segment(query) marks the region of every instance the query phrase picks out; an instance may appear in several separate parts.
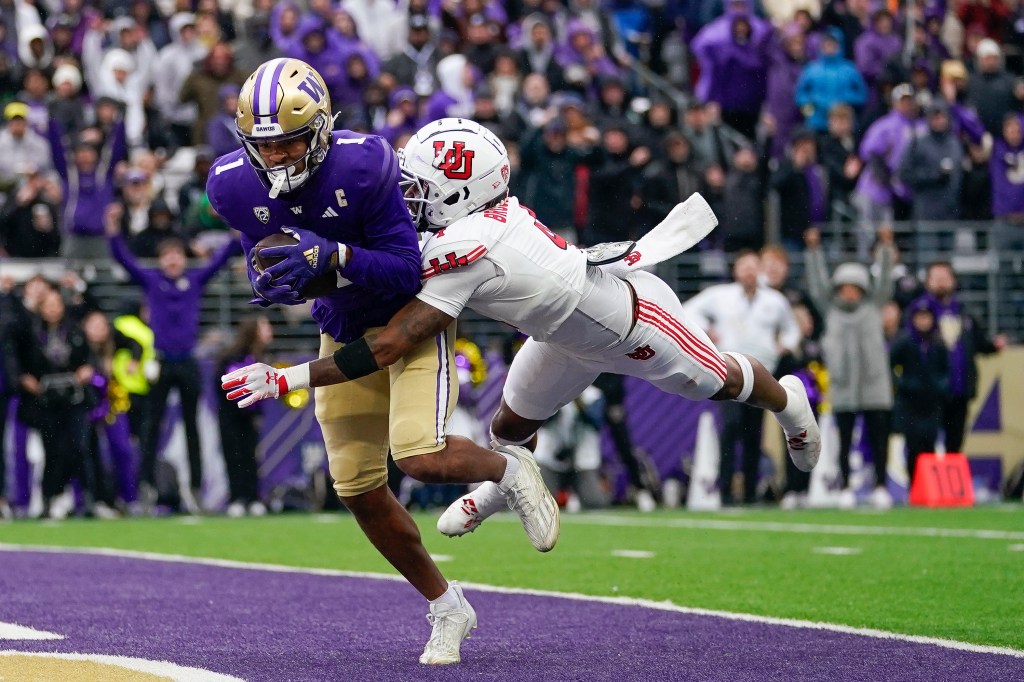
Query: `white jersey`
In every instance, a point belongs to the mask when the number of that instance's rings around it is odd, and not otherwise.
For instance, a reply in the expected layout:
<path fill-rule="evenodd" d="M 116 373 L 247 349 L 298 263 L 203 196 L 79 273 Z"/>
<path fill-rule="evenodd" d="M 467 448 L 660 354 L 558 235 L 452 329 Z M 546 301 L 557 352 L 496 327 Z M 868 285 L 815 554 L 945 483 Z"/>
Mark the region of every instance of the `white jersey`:
<path fill-rule="evenodd" d="M 487 317 L 505 322 L 536 339 L 586 351 L 598 346 L 606 347 L 626 336 L 632 323 L 632 311 L 629 292 L 624 282 L 588 265 L 585 253 L 539 223 L 532 211 L 520 205 L 514 196 L 493 208 L 463 218 L 428 237 L 422 248 L 422 288 L 417 298 L 456 318 L 466 306 Z"/>

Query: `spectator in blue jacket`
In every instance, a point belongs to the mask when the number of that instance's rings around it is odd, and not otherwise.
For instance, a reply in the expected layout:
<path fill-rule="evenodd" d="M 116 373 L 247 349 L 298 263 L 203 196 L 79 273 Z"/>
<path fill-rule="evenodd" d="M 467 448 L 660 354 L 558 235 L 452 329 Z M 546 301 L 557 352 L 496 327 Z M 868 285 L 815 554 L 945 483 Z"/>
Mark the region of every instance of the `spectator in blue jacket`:
<path fill-rule="evenodd" d="M 843 42 L 843 35 L 838 29 L 830 28 L 823 33 L 820 50 L 822 55 L 808 64 L 800 75 L 795 96 L 796 102 L 803 112 L 808 126 L 817 132 L 822 132 L 827 129 L 828 113 L 832 106 L 841 102 L 857 108 L 866 103 L 867 91 L 864 79 L 853 63 L 842 56 Z"/>

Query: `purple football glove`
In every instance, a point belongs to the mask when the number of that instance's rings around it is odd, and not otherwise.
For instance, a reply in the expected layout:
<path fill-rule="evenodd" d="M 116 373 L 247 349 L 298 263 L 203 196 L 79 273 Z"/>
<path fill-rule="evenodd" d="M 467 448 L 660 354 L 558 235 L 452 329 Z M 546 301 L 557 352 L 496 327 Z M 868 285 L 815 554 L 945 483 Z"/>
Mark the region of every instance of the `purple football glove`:
<path fill-rule="evenodd" d="M 286 285 L 277 285 L 268 270 L 256 278 L 251 284 L 256 297 L 250 303 L 266 307 L 273 303 L 285 305 L 298 305 L 306 301 L 296 289 Z"/>
<path fill-rule="evenodd" d="M 296 244 L 265 249 L 260 253 L 267 258 L 281 258 L 285 259 L 268 268 L 263 276 L 269 275 L 276 288 L 287 287 L 296 292 L 302 291 L 314 278 L 338 269 L 340 244 L 329 240 L 310 231 L 297 228 L 281 228 L 298 240 Z"/>

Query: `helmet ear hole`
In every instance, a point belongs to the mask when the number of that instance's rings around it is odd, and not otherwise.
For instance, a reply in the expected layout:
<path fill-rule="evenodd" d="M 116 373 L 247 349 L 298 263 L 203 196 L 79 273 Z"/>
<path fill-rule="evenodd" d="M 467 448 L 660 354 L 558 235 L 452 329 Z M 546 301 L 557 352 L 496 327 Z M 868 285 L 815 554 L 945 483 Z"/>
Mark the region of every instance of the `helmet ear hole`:
<path fill-rule="evenodd" d="M 459 196 L 459 192 L 455 192 L 446 198 L 443 202 L 445 205 L 452 206 L 459 202 L 460 198 Z"/>

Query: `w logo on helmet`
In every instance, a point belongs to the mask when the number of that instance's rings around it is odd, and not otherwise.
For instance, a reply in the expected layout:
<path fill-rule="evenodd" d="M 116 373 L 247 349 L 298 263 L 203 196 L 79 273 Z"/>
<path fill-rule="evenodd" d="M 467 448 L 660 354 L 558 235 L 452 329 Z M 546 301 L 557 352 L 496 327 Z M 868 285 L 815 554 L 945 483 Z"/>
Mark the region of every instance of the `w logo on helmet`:
<path fill-rule="evenodd" d="M 475 152 L 471 150 L 465 150 L 465 142 L 452 142 L 453 148 L 445 149 L 445 142 L 440 140 L 433 143 L 435 158 L 440 160 L 436 167 L 444 172 L 445 177 L 451 179 L 466 180 L 472 176 L 472 164 Z"/>

